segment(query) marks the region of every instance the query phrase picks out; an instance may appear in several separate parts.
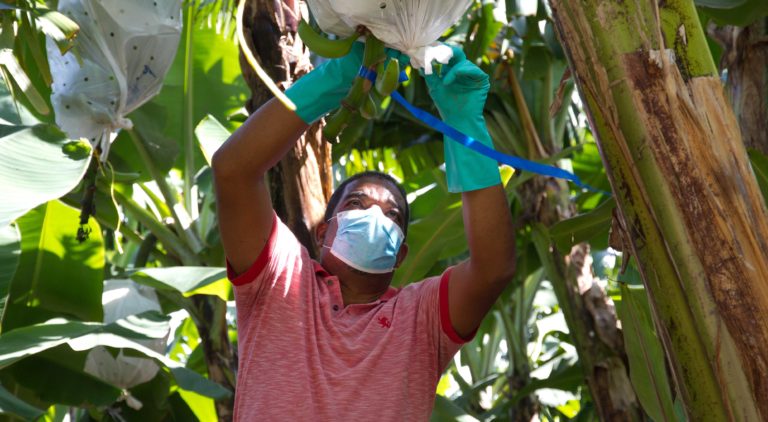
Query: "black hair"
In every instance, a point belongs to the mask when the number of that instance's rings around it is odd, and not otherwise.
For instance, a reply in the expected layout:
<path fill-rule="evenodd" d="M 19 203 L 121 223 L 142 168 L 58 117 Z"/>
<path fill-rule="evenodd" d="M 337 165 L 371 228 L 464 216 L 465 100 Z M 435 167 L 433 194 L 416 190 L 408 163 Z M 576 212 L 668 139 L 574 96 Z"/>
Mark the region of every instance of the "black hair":
<path fill-rule="evenodd" d="M 409 223 L 410 214 L 409 205 L 407 201 L 407 195 L 403 187 L 391 176 L 385 173 L 374 171 L 367 171 L 355 174 L 342 182 L 333 193 L 327 205 L 324 218 L 327 223 L 333 216 L 333 213 L 342 197 L 343 193 L 348 185 L 352 182 L 363 179 L 376 179 L 385 181 L 396 187 L 401 197 L 405 208 L 403 211 L 404 222 L 403 233 L 406 236 Z"/>

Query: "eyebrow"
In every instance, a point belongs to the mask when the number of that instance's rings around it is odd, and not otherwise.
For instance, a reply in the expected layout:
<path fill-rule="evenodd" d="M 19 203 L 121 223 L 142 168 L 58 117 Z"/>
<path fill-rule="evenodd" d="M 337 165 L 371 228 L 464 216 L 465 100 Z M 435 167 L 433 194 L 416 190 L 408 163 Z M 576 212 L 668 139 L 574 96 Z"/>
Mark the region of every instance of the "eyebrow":
<path fill-rule="evenodd" d="M 351 198 L 370 198 L 368 195 L 361 191 L 354 191 L 349 193 L 344 196 L 343 201 L 346 201 Z M 402 211 L 402 207 L 393 199 L 389 198 L 391 199 L 386 200 L 387 203 L 395 208 L 399 211 Z"/>

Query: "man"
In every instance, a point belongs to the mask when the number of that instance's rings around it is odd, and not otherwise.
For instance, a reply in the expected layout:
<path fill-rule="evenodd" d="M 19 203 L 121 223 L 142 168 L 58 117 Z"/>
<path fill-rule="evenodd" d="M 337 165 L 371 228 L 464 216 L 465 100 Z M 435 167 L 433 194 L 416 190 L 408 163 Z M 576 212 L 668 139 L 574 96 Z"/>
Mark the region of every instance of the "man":
<path fill-rule="evenodd" d="M 285 93 L 298 105 L 295 113 L 273 99 L 256 111 L 215 154 L 213 161 L 221 235 L 237 305 L 239 366 L 235 407 L 235 420 L 348 420 L 407 421 L 429 420 L 439 376 L 461 345 L 472 337 L 483 318 L 511 278 L 514 270 L 514 236 L 507 204 L 496 163 L 446 139 L 445 144 L 446 168 L 449 190 L 462 193 L 464 222 L 471 257 L 440 275 L 396 290 L 390 286 L 394 270 L 407 255 L 408 205 L 403 191 L 392 178 L 376 172 L 354 177 L 335 190 L 324 219 L 314 231 L 321 252 L 319 262 L 311 260 L 306 250 L 274 214 L 264 177 L 307 128 L 309 124 L 338 106 L 359 69 L 363 47 L 358 44 L 348 56 L 327 62 L 299 80 Z M 439 75 L 427 75 L 427 85 L 444 121 L 485 144 L 492 144 L 481 114 L 489 86 L 487 75 L 467 60 L 459 48 L 454 48 L 454 57 Z"/>

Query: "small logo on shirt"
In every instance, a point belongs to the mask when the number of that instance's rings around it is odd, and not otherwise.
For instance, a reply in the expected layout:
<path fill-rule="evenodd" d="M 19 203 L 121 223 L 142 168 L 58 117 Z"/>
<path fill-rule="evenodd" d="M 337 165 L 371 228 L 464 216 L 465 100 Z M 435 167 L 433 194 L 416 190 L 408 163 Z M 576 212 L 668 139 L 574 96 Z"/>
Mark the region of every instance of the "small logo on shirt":
<path fill-rule="evenodd" d="M 390 328 L 391 326 L 391 322 L 388 318 L 384 316 L 380 316 L 378 319 L 379 324 L 384 328 Z"/>

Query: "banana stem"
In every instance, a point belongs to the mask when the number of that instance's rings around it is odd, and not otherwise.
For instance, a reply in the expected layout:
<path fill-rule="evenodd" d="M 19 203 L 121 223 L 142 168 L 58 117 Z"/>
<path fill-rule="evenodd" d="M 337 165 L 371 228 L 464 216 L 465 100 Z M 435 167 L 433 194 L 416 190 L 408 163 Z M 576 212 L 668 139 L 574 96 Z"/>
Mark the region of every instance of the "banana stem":
<path fill-rule="evenodd" d="M 248 44 L 245 37 L 242 23 L 244 12 L 245 0 L 240 0 L 237 10 L 236 19 L 236 28 L 237 38 L 246 59 L 258 76 L 264 83 L 267 87 L 290 111 L 296 111 L 296 106 L 277 86 L 263 69 L 255 57 Z"/>

